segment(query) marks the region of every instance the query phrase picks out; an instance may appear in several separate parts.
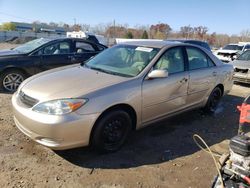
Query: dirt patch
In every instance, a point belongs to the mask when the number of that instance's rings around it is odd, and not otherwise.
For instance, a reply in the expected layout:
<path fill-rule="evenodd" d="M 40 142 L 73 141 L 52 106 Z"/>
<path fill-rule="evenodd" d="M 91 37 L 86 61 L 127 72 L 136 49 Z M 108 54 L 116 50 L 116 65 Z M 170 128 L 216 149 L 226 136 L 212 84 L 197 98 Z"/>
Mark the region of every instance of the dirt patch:
<path fill-rule="evenodd" d="M 195 145 L 192 139 L 192 134 L 197 133 L 203 137 L 213 149 L 222 152 L 227 151 L 228 140 L 237 133 L 237 127 L 239 114 L 236 109 L 236 105 L 240 104 L 246 95 L 250 93 L 250 88 L 246 85 L 234 85 L 233 89 L 230 94 L 224 97 L 217 112 L 212 116 L 205 115 L 199 110 L 191 111 L 153 125 L 133 133 L 124 147 L 119 151 L 115 153 L 102 155 L 96 153 L 88 148 L 84 148 L 55 152 L 32 141 L 21 133 L 16 127 L 13 122 L 11 105 L 11 95 L 2 93 L 0 95 L 0 187 L 98 187 L 102 188 L 113 187 L 119 188 L 128 187 L 190 187 L 195 188 L 206 187 L 210 187 L 216 173 L 212 159 Z"/>

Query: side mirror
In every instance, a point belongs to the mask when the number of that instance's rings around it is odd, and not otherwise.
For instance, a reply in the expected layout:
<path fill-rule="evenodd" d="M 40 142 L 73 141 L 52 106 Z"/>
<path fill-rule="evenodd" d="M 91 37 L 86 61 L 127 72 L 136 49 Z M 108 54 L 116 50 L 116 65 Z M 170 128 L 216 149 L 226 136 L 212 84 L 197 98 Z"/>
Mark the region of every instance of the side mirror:
<path fill-rule="evenodd" d="M 166 70 L 155 70 L 151 71 L 148 75 L 149 80 L 150 79 L 159 78 L 164 78 L 168 77 L 168 71 Z"/>

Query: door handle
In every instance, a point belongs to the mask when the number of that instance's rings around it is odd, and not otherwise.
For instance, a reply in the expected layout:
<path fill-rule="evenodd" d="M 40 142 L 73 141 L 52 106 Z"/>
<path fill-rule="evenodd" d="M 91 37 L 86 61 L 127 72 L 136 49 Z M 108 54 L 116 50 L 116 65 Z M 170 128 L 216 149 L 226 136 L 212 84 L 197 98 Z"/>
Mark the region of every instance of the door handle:
<path fill-rule="evenodd" d="M 213 76 L 217 76 L 217 72 L 215 70 L 212 74 Z"/>

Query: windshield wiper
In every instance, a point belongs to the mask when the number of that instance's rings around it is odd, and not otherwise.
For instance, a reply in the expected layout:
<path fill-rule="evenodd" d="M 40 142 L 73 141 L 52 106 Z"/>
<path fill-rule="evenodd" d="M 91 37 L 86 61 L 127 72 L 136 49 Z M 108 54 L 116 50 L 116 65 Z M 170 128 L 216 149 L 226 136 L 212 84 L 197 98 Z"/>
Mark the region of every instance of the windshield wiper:
<path fill-rule="evenodd" d="M 103 69 L 96 67 L 89 66 L 85 64 L 84 63 L 84 67 L 94 70 L 109 74 L 114 75 L 116 75 L 126 77 L 132 77 L 129 75 L 124 74 L 111 71 Z"/>

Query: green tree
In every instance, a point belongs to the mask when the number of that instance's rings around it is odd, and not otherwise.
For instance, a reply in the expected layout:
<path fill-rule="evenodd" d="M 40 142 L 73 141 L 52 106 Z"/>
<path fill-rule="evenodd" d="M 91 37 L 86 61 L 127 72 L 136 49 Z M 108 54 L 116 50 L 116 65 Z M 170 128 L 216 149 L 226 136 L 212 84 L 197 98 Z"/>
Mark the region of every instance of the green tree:
<path fill-rule="evenodd" d="M 134 38 L 133 37 L 132 31 L 131 33 L 130 31 L 126 33 L 125 38 L 130 39 Z"/>
<path fill-rule="evenodd" d="M 148 39 L 148 34 L 146 30 L 145 29 L 141 37 L 143 39 Z"/>
<path fill-rule="evenodd" d="M 8 22 L 7 23 L 3 23 L 1 27 L 2 30 L 9 31 L 14 31 L 16 29 L 16 25 L 14 23 Z"/>

